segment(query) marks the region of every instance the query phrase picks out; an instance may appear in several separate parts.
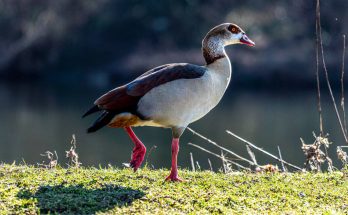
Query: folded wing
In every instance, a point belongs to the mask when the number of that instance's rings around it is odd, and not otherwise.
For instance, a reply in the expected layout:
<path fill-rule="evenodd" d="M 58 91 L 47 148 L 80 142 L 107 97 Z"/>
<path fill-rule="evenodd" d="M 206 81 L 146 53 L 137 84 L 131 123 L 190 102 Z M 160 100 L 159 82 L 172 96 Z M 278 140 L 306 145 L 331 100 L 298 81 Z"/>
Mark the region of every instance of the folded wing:
<path fill-rule="evenodd" d="M 182 63 L 180 64 L 169 64 L 160 66 L 148 71 L 137 78 L 133 81 L 125 85 L 116 88 L 108 92 L 99 98 L 94 102 L 95 106 L 92 107 L 84 116 L 91 114 L 98 111 L 104 111 L 97 121 L 97 129 L 91 129 L 94 131 L 108 124 L 112 119 L 116 115 L 123 112 L 129 112 L 142 118 L 137 112 L 137 105 L 142 96 L 143 96 L 152 89 L 165 83 L 180 79 L 192 79 L 202 77 L 206 70 L 204 67 L 191 64 Z"/>

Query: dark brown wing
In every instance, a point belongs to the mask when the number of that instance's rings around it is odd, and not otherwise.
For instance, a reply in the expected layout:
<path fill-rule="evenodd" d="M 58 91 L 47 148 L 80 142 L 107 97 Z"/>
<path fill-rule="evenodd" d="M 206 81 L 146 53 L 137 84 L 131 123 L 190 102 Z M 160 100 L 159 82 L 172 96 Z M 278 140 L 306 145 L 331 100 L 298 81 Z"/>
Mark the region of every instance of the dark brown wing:
<path fill-rule="evenodd" d="M 154 68 L 150 70 L 149 70 L 138 77 L 135 79 L 139 79 L 140 78 L 148 75 L 158 71 L 174 64 L 164 64 L 166 65 L 162 65 Z"/>
<path fill-rule="evenodd" d="M 127 85 L 126 85 L 119 87 L 112 90 L 102 96 L 95 101 L 94 104 L 98 106 L 101 109 L 117 112 L 127 111 L 131 111 L 132 107 L 136 106 L 137 103 L 139 99 L 138 97 L 134 97 L 127 94 Z"/>
<path fill-rule="evenodd" d="M 102 115 L 96 120 L 92 126 L 88 128 L 87 132 L 93 132 L 98 130 L 104 126 L 110 123 L 110 122 L 116 114 L 123 112 L 130 112 L 141 118 L 143 118 L 137 111 L 137 106 L 139 101 L 147 92 L 156 87 L 165 83 L 179 79 L 191 79 L 198 78 L 204 75 L 206 68 L 190 64 L 167 64 L 150 70 L 143 74 L 133 81 L 126 85 L 121 86 L 110 91 L 99 98 L 94 102 L 95 106 L 90 109 L 84 116 L 91 114 L 98 111 L 103 111 Z"/>
<path fill-rule="evenodd" d="M 114 89 L 105 94 L 95 101 L 94 106 L 83 115 L 83 117 L 89 115 L 98 111 L 103 111 L 99 117 L 87 130 L 88 133 L 94 132 L 107 125 L 108 125 L 117 114 L 123 112 L 131 112 L 135 114 L 138 101 L 139 101 L 140 97 L 135 97 L 129 96 L 126 92 L 126 85 L 119 87 Z"/>
<path fill-rule="evenodd" d="M 181 63 L 183 64 L 169 64 L 163 68 L 148 74 L 149 75 L 143 75 L 139 77 L 127 85 L 127 94 L 133 96 L 142 96 L 152 89 L 158 86 L 166 83 L 172 81 L 179 79 L 192 79 L 201 77 L 207 70 L 203 67 L 191 64 L 187 64 Z"/>
<path fill-rule="evenodd" d="M 206 69 L 202 67 L 190 64 L 168 64 L 151 70 L 138 77 L 138 78 L 128 84 L 114 89 L 105 94 L 95 101 L 95 105 L 102 109 L 110 111 L 118 112 L 125 111 L 135 111 L 139 99 L 149 91 L 154 88 L 165 83 L 179 79 L 192 79 L 201 77 L 205 73 Z"/>
<path fill-rule="evenodd" d="M 128 85 L 124 85 L 120 87 L 118 87 L 108 92 L 96 100 L 94 103 L 99 108 L 107 110 L 120 111 L 123 109 L 129 108 L 135 106 L 140 98 L 137 96 L 131 96 L 127 94 L 127 87 L 129 84 Z M 141 78 L 149 75 L 160 70 L 165 68 L 172 64 L 168 64 L 160 66 L 159 66 L 148 71 L 144 73 L 136 79 L 134 80 L 137 80 Z"/>

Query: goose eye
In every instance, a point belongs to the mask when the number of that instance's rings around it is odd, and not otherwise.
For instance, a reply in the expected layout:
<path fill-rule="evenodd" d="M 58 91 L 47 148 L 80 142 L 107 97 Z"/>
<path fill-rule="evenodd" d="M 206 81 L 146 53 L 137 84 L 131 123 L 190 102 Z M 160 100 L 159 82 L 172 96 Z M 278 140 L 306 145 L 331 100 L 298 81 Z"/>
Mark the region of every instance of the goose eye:
<path fill-rule="evenodd" d="M 230 32 L 234 33 L 238 33 L 238 29 L 234 26 L 230 25 L 232 26 L 229 26 L 229 28 Z"/>

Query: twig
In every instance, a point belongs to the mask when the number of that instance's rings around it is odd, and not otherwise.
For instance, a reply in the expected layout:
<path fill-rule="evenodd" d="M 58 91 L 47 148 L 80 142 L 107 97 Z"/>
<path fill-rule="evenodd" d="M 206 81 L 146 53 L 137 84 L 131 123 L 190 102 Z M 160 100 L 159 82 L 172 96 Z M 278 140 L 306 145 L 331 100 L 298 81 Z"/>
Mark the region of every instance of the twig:
<path fill-rule="evenodd" d="M 316 13 L 316 74 L 317 92 L 318 105 L 319 121 L 320 135 L 324 135 L 323 128 L 323 119 L 322 115 L 321 98 L 320 84 L 319 67 L 319 38 L 318 34 L 319 30 L 318 25 L 318 13 Z M 319 10 L 319 1 L 317 1 L 317 6 L 316 4 L 317 9 L 315 10 Z"/>
<path fill-rule="evenodd" d="M 42 164 L 38 164 L 39 166 L 43 166 L 42 167 L 51 169 L 56 167 L 58 163 L 58 156 L 56 151 L 54 151 L 54 155 L 52 152 L 48 151 L 47 150 L 44 154 L 40 154 L 41 156 L 46 157 L 49 161 L 47 165 L 46 165 L 44 161 L 43 160 Z"/>
<path fill-rule="evenodd" d="M 302 138 L 300 138 L 302 145 L 301 149 L 302 149 L 306 158 L 305 166 L 310 168 L 310 170 L 320 172 L 321 170 L 321 165 L 326 161 L 327 161 L 328 167 L 328 171 L 331 172 L 335 168 L 333 167 L 331 158 L 328 156 L 327 149 L 332 142 L 329 141 L 328 136 L 328 135 L 323 136 L 319 135 L 318 136 L 313 132 L 314 141 L 313 144 L 306 144 Z M 324 152 L 321 147 L 324 147 L 325 151 L 325 154 Z"/>
<path fill-rule="evenodd" d="M 281 151 L 279 145 L 277 146 L 279 157 L 280 159 L 283 160 L 282 158 Z M 282 160 L 281 163 L 283 172 L 287 172 L 287 170 L 285 166 L 283 161 Z"/>
<path fill-rule="evenodd" d="M 190 157 L 191 163 L 192 171 L 195 171 L 195 167 L 194 162 L 193 155 L 190 151 Z"/>
<path fill-rule="evenodd" d="M 201 168 L 198 161 L 196 161 L 197 168 L 200 172 Z"/>
<path fill-rule="evenodd" d="M 345 109 L 345 105 L 344 100 L 345 102 L 344 89 L 344 79 L 345 61 L 345 56 L 346 42 L 346 38 L 344 34 L 343 36 L 343 47 L 342 60 L 341 77 L 341 107 L 343 114 L 344 124 L 344 128 L 346 135 L 347 133 L 347 125 Z"/>
<path fill-rule="evenodd" d="M 343 165 L 344 168 L 348 163 L 348 157 L 347 153 L 342 150 L 342 146 L 337 146 L 337 150 L 336 150 L 338 158 L 342 161 Z"/>
<path fill-rule="evenodd" d="M 284 164 L 288 164 L 287 165 L 292 167 L 298 170 L 302 170 L 301 168 L 295 165 L 285 161 L 270 153 L 256 146 L 250 142 L 242 138 L 228 130 L 226 130 L 227 133 L 233 136 L 238 139 L 247 144 L 253 148 L 260 151 L 273 158 L 284 163 Z"/>
<path fill-rule="evenodd" d="M 213 169 L 212 164 L 209 158 L 208 159 L 208 163 L 211 171 L 213 172 Z"/>
<path fill-rule="evenodd" d="M 328 149 L 330 144 L 332 144 L 332 142 L 329 142 L 328 138 L 325 138 L 320 140 L 324 143 L 322 143 L 324 146 L 326 159 L 328 164 L 328 171 L 331 172 L 335 169 L 337 169 L 337 168 L 333 166 L 333 163 L 330 157 L 329 158 Z"/>
<path fill-rule="evenodd" d="M 192 143 L 189 143 L 187 144 L 195 147 L 210 154 L 215 156 L 221 159 L 222 159 L 222 156 L 221 156 L 206 149 L 202 147 Z M 247 167 L 245 167 L 231 160 L 229 160 L 225 158 L 225 160 L 226 160 L 231 163 L 239 167 L 239 168 L 251 171 L 251 169 Z"/>
<path fill-rule="evenodd" d="M 341 117 L 338 110 L 335 99 L 333 93 L 329 78 L 328 71 L 326 65 L 325 59 L 323 46 L 322 39 L 321 27 L 320 14 L 320 0 L 317 0 L 316 16 L 317 30 L 317 36 L 319 40 L 320 47 L 321 53 L 322 63 L 323 65 L 326 82 L 328 87 L 331 99 L 334 106 L 335 112 L 341 128 L 346 143 L 348 143 L 348 141 L 346 133 L 344 127 L 342 123 Z"/>
<path fill-rule="evenodd" d="M 223 164 L 224 172 L 225 174 L 233 172 L 232 164 L 229 162 L 228 161 L 222 150 L 221 149 L 222 166 Z"/>
<path fill-rule="evenodd" d="M 70 159 L 69 160 L 69 163 L 66 165 L 70 166 L 68 167 L 73 166 L 78 168 L 83 163 L 79 162 L 79 157 L 76 151 L 77 147 L 76 142 L 76 138 L 74 133 L 72 136 L 71 145 L 72 145 L 68 152 L 67 150 L 66 153 L 66 158 Z"/>
<path fill-rule="evenodd" d="M 228 170 L 227 168 L 225 156 L 224 155 L 222 150 L 221 152 L 221 157 L 223 169 L 225 174 L 229 171 Z"/>
<path fill-rule="evenodd" d="M 157 147 L 156 145 L 153 145 L 150 149 L 147 156 L 146 161 L 145 163 L 148 164 L 148 162 L 150 158 L 150 157 L 153 152 Z"/>
<path fill-rule="evenodd" d="M 253 162 L 257 165 L 257 163 L 255 155 L 252 151 L 248 145 L 246 145 L 247 151 Z"/>
<path fill-rule="evenodd" d="M 241 156 L 226 148 L 219 145 L 215 142 L 205 137 L 192 129 L 188 127 L 186 128 L 194 134 L 205 140 L 210 143 L 227 152 L 240 159 L 241 160 L 248 162 L 251 165 L 258 165 L 256 164 L 252 161 Z"/>

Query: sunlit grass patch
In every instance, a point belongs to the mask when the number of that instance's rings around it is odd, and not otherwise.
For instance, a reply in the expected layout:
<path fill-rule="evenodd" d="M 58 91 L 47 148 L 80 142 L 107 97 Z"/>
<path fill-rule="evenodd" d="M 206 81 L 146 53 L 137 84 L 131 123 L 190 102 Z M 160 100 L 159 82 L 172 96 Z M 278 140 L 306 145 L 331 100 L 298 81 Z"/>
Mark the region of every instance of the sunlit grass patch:
<path fill-rule="evenodd" d="M 181 171 L 181 176 L 189 181 L 182 183 L 163 182 L 170 170 L 159 170 L 141 169 L 135 173 L 128 169 L 118 169 L 111 167 L 105 169 L 99 168 L 72 168 L 66 169 L 59 167 L 51 169 L 39 168 L 31 166 L 23 166 L 2 164 L 0 168 L 0 213 L 4 214 L 23 213 L 78 213 L 82 214 L 107 213 L 158 213 L 163 214 L 174 213 L 224 213 L 228 214 L 235 213 L 270 213 L 275 212 L 304 213 L 348 213 L 348 181 L 344 173 L 340 172 L 326 173 L 284 173 L 266 174 L 244 173 L 229 174 L 215 173 L 208 171 L 201 171 L 193 172 L 186 170 Z"/>

